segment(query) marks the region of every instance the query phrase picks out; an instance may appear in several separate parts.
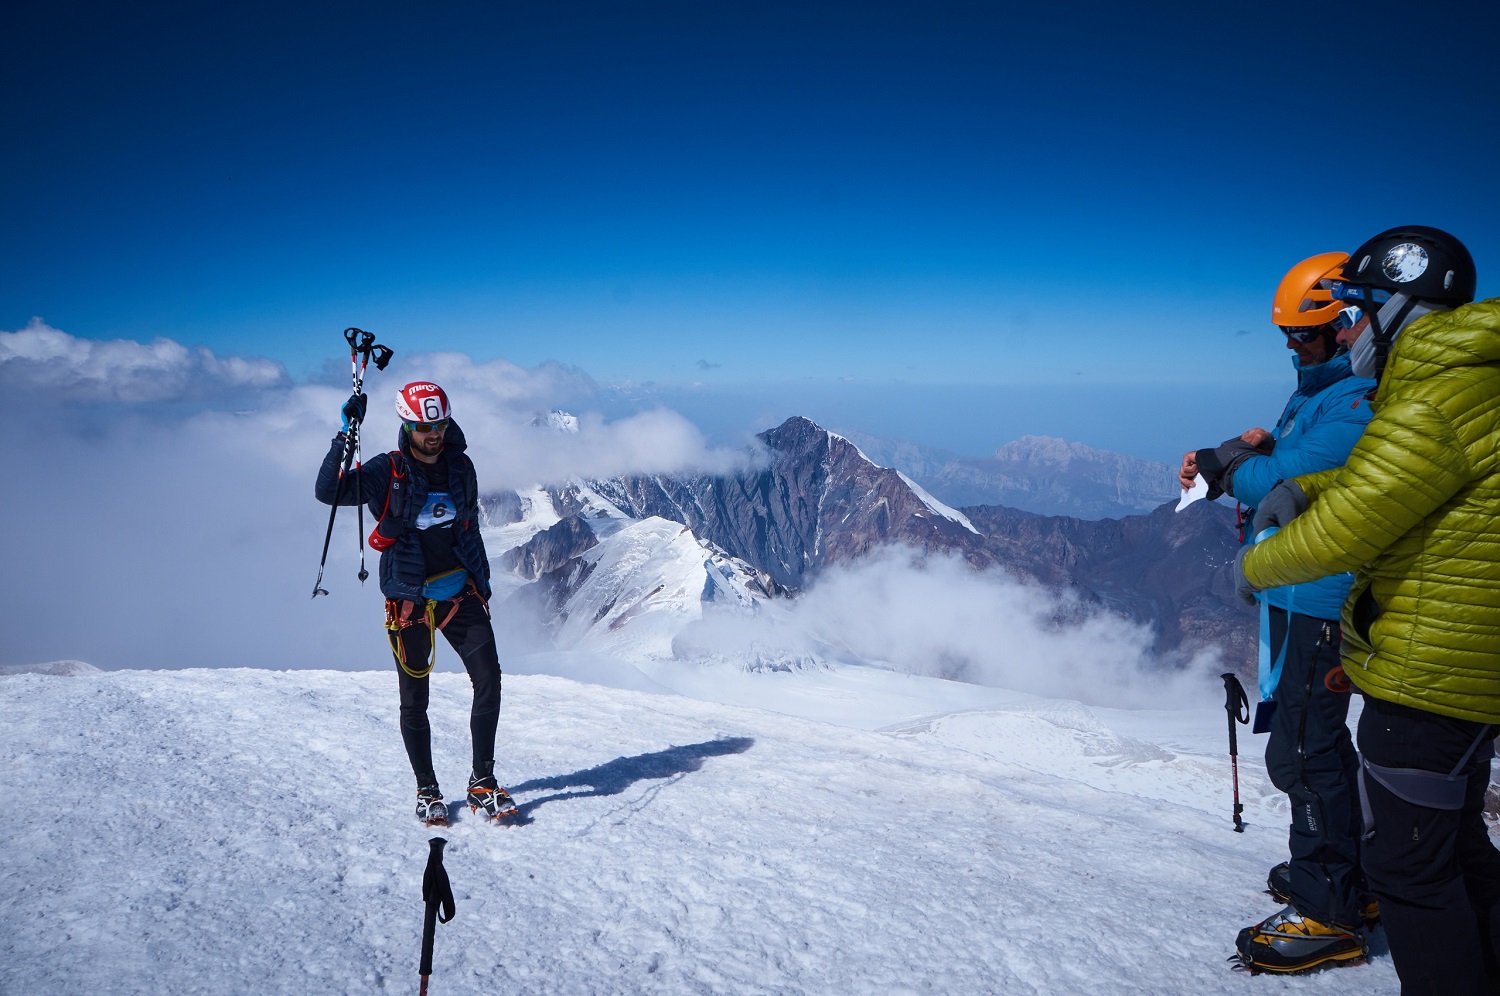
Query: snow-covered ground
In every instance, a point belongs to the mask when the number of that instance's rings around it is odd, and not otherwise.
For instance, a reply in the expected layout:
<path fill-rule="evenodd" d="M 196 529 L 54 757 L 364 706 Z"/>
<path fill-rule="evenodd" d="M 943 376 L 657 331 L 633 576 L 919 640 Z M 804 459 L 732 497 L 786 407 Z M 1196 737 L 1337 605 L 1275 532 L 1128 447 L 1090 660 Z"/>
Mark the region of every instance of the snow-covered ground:
<path fill-rule="evenodd" d="M 1232 833 L 1223 710 L 1124 712 L 864 668 L 731 676 L 703 666 L 647 675 L 591 657 L 571 665 L 615 685 L 711 688 L 718 701 L 571 681 L 516 662 L 506 677 L 498 772 L 522 806 L 524 826 L 492 828 L 464 811 L 444 834 L 458 917 L 438 927 L 431 993 L 454 993 L 1152 993 L 1397 993 L 1383 934 L 1373 934 L 1370 964 L 1293 978 L 1232 974 L 1225 965 L 1237 929 L 1276 910 L 1261 890 L 1267 867 L 1285 856 L 1286 811 L 1258 761 L 1264 740 L 1242 733 L 1241 785 L 1248 831 Z M 432 833 L 412 820 L 413 787 L 399 740 L 392 672 L 194 670 L 0 675 L 0 793 L 0 993 L 415 993 L 422 913 L 420 882 Z M 435 673 L 431 709 L 439 774 L 450 801 L 461 797 L 468 758 L 466 676 Z M 528 666 L 567 670 L 569 659 L 554 657 Z"/>

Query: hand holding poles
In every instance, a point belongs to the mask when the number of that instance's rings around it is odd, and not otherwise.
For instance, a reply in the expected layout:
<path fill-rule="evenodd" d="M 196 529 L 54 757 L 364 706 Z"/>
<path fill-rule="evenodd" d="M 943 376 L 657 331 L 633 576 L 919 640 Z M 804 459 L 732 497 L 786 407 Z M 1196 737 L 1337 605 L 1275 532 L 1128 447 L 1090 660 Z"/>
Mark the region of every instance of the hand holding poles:
<path fill-rule="evenodd" d="M 359 435 L 368 400 L 362 389 L 363 381 L 368 364 L 373 360 L 378 370 L 384 370 L 393 355 L 393 350 L 375 342 L 374 334 L 352 327 L 344 330 L 344 337 L 351 350 L 351 366 L 352 396 L 341 409 L 344 422 L 345 441 L 339 476 L 340 487 L 352 465 L 354 471 L 360 557 L 359 579 L 363 583 L 369 576 L 364 561 L 363 499 L 360 469 L 362 464 Z M 312 596 L 327 595 L 327 590 L 321 587 L 332 530 L 338 505 L 337 496 L 330 513 L 319 571 Z"/>
<path fill-rule="evenodd" d="M 1245 724 L 1249 723 L 1249 706 L 1246 694 L 1237 676 L 1233 672 L 1221 674 L 1226 693 L 1225 707 L 1228 714 L 1228 734 L 1233 777 L 1233 815 L 1235 832 L 1243 832 L 1244 826 L 1241 816 L 1243 808 L 1239 798 L 1237 764 L 1237 736 L 1236 723 Z"/>
<path fill-rule="evenodd" d="M 426 996 L 428 979 L 431 973 L 436 922 L 448 923 L 456 914 L 456 906 L 448 876 L 442 862 L 443 847 L 448 843 L 445 838 L 435 837 L 429 840 L 430 849 L 427 866 L 424 871 L 422 893 L 425 906 L 423 933 L 419 966 L 421 995 Z M 439 916 L 439 905 L 443 915 Z"/>
<path fill-rule="evenodd" d="M 368 403 L 368 396 L 362 392 L 351 395 L 341 409 L 341 415 L 343 419 L 342 430 L 347 434 L 354 425 L 361 424 L 366 414 Z"/>

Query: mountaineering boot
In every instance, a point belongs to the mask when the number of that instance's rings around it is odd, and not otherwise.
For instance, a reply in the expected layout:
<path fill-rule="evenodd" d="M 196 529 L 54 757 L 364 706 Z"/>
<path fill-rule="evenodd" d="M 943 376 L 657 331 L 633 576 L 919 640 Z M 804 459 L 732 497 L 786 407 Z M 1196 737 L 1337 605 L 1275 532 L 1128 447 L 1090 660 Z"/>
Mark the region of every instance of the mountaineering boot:
<path fill-rule="evenodd" d="M 448 826 L 448 810 L 438 784 L 419 787 L 417 793 L 416 816 L 426 826 Z"/>
<path fill-rule="evenodd" d="M 1290 904 L 1290 874 L 1289 863 L 1281 862 L 1273 867 L 1268 874 L 1266 891 L 1276 901 L 1283 904 Z M 1369 931 L 1379 925 L 1381 915 L 1379 901 L 1364 893 L 1360 893 L 1359 912 L 1365 928 Z"/>
<path fill-rule="evenodd" d="M 1290 870 L 1288 862 L 1281 862 L 1270 869 L 1267 879 L 1267 892 L 1275 901 L 1285 904 L 1290 903 Z"/>
<path fill-rule="evenodd" d="M 1256 925 L 1241 930 L 1236 941 L 1238 967 L 1255 974 L 1262 972 L 1294 973 L 1329 965 L 1362 963 L 1367 953 L 1363 930 L 1324 923 L 1300 915 L 1289 905 L 1278 913 Z"/>
<path fill-rule="evenodd" d="M 467 803 L 473 812 L 483 812 L 486 819 L 499 823 L 509 823 L 517 819 L 519 815 L 518 808 L 507 792 L 499 786 L 493 776 L 480 777 L 476 775 L 471 777 L 468 788 Z"/>

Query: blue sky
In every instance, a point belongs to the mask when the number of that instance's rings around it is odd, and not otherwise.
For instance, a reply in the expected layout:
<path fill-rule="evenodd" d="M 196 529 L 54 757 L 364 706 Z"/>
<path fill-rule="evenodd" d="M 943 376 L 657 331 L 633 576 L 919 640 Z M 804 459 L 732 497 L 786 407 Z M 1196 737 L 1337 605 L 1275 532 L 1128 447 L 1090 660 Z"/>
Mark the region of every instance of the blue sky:
<path fill-rule="evenodd" d="M 80 339 L 172 340 L 282 362 L 295 379 L 325 376 L 345 325 L 367 327 L 399 351 L 449 349 L 532 368 L 551 360 L 588 374 L 618 415 L 640 400 L 670 403 L 714 435 L 770 426 L 789 414 L 976 454 L 1032 431 L 1159 459 L 1274 419 L 1290 386 L 1289 359 L 1267 318 L 1271 290 L 1288 265 L 1403 223 L 1435 224 L 1464 238 L 1478 262 L 1482 297 L 1500 292 L 1500 84 L 1490 65 L 1497 14 L 1397 6 L 1206 8 L 1201 5 L 1060 5 L 1053 12 L 991 3 L 459 3 L 138 6 L 35 4 L 7 13 L 0 131 L 0 330 L 19 330 L 34 316 Z"/>

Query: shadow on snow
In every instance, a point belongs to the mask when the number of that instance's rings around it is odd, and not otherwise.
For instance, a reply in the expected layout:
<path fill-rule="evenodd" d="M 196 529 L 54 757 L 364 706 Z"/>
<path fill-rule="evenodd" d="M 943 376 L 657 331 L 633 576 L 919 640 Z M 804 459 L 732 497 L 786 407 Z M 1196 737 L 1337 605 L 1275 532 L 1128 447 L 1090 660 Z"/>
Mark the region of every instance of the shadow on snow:
<path fill-rule="evenodd" d="M 665 750 L 628 757 L 620 757 L 601 765 L 569 774 L 530 780 L 510 788 L 512 795 L 541 790 L 555 790 L 553 794 L 519 804 L 519 823 L 530 822 L 532 811 L 549 802 L 580 798 L 603 797 L 621 794 L 638 781 L 649 779 L 666 779 L 699 770 L 708 758 L 745 752 L 755 744 L 754 738 L 733 737 L 680 746 L 673 746 Z"/>

